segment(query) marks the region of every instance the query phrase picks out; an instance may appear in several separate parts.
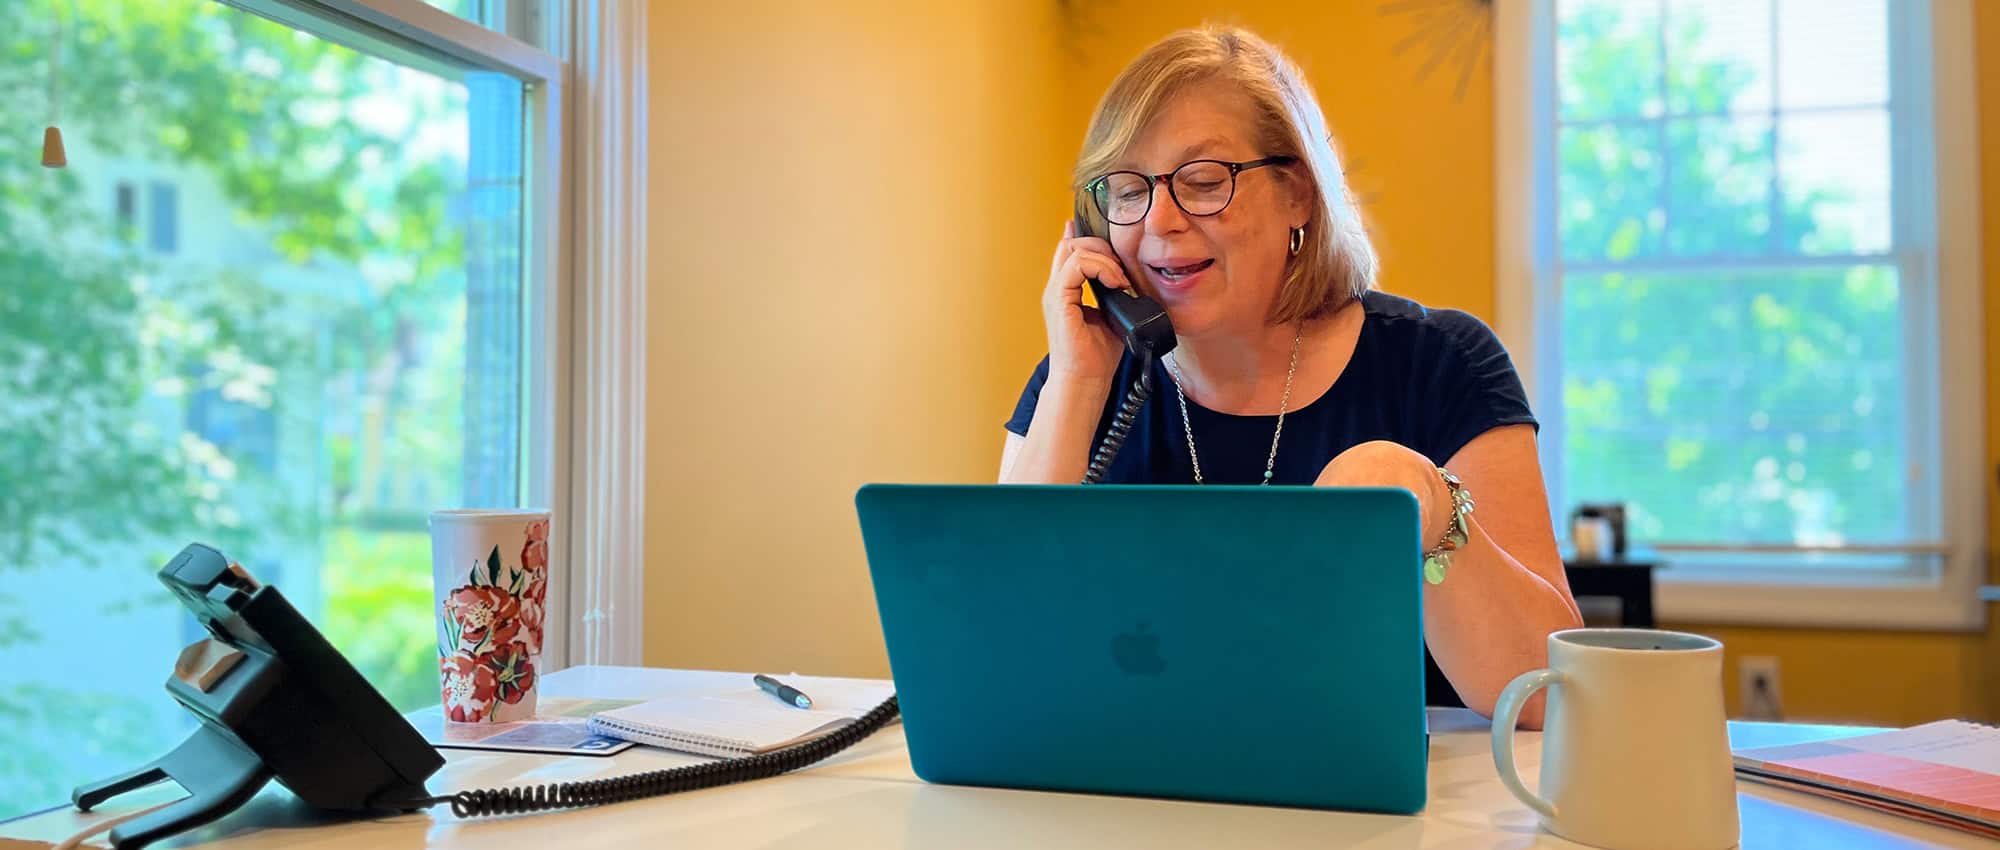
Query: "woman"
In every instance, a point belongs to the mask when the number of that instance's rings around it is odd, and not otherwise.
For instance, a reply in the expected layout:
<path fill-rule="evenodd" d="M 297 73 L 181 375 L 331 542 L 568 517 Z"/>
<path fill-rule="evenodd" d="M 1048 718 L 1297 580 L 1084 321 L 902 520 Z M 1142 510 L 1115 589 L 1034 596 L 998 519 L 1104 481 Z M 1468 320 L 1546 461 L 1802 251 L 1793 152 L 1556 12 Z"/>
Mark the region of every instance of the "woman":
<path fill-rule="evenodd" d="M 1073 483 L 1082 479 L 1091 452 L 1137 375 L 1120 338 L 1081 297 L 1085 277 L 1152 296 L 1165 307 L 1179 342 L 1153 369 L 1155 387 L 1104 480 L 1128 483 L 1256 483 L 1403 487 L 1418 496 L 1427 556 L 1450 551 L 1448 568 L 1427 567 L 1423 605 L 1432 703 L 1462 702 L 1490 717 L 1501 689 L 1517 674 L 1544 665 L 1548 633 L 1581 624 L 1557 554 L 1535 443 L 1536 424 L 1508 355 L 1487 326 L 1461 311 L 1435 310 L 1373 289 L 1375 258 L 1350 198 L 1320 109 L 1295 65 L 1269 44 L 1240 29 L 1207 28 L 1176 33 L 1145 52 L 1119 76 L 1097 109 L 1074 175 L 1110 225 L 1106 239 L 1079 235 L 1066 222 L 1042 300 L 1050 351 L 1029 382 L 1007 431 L 1001 482 Z M 1522 713 L 1524 726 L 1540 726 L 1539 700 Z M 1477 513 L 1454 509 L 1475 496 Z"/>

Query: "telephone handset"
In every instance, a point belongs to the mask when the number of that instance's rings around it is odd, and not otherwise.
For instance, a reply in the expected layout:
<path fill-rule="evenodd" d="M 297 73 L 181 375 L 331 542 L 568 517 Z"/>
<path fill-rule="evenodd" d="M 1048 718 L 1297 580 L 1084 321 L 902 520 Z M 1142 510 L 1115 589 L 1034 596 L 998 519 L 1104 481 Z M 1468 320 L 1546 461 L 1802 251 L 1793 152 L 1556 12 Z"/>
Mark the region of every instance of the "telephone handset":
<path fill-rule="evenodd" d="M 1133 358 L 1136 378 L 1116 411 L 1089 463 L 1082 484 L 1100 483 L 1152 391 L 1154 362 L 1176 347 L 1177 337 L 1165 310 L 1158 302 L 1132 288 L 1120 290 L 1105 286 L 1095 278 L 1085 278 L 1106 319 L 1120 334 Z M 1077 236 L 1106 236 L 1106 222 L 1086 188 L 1077 193 L 1075 207 L 1075 228 Z"/>
<path fill-rule="evenodd" d="M 1137 357 L 1161 358 L 1175 347 L 1177 339 L 1166 312 L 1158 302 L 1132 288 L 1120 290 L 1107 287 L 1095 278 L 1085 278 L 1108 321 L 1120 332 L 1128 349 Z M 1089 190 L 1077 193 L 1075 227 L 1077 236 L 1106 237 L 1108 232 L 1105 220 L 1090 197 Z"/>

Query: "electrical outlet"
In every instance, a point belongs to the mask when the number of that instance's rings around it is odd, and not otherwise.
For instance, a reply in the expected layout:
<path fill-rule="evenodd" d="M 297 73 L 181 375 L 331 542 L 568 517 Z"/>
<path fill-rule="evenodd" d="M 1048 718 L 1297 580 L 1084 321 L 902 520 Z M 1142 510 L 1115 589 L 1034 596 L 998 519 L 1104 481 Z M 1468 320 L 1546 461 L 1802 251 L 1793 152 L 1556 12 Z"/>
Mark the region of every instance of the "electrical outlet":
<path fill-rule="evenodd" d="M 1771 656 L 1744 656 L 1738 660 L 1739 686 L 1743 720 L 1778 721 L 1783 719 L 1778 658 Z"/>

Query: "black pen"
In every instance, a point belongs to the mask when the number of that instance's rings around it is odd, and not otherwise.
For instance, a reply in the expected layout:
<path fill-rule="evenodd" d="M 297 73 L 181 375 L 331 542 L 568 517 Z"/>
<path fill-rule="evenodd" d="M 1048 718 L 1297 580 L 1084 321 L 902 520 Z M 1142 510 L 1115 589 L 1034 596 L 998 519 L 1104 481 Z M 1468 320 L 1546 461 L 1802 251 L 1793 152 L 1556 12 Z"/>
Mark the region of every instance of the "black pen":
<path fill-rule="evenodd" d="M 753 677 L 757 685 L 763 690 L 790 704 L 802 709 L 807 709 L 811 708 L 812 703 L 809 697 L 796 689 L 761 674 L 757 674 Z"/>

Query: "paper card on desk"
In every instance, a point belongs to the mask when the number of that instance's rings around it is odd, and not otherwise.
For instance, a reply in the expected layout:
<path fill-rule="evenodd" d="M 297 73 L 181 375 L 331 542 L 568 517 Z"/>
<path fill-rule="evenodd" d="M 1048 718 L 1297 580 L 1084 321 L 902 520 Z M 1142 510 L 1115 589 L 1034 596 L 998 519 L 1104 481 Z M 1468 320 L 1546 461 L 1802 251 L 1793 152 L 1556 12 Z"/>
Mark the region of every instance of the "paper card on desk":
<path fill-rule="evenodd" d="M 1840 745 L 1857 750 L 1899 756 L 1935 764 L 1953 766 L 2000 777 L 2000 729 L 1950 719 L 1907 729 L 1838 740 Z"/>
<path fill-rule="evenodd" d="M 609 756 L 633 747 L 633 742 L 599 735 L 589 729 L 587 721 L 592 714 L 635 704 L 637 700 L 597 700 L 542 697 L 539 701 L 535 720 L 498 723 L 450 724 L 445 722 L 441 708 L 432 707 L 411 713 L 405 716 L 426 740 L 437 747 L 587 756 Z"/>
<path fill-rule="evenodd" d="M 762 753 L 824 734 L 852 723 L 894 694 L 893 686 L 885 681 L 788 676 L 782 680 L 808 695 L 814 703 L 812 709 L 800 709 L 784 703 L 751 684 L 744 688 L 662 698 L 592 716 L 589 726 L 595 733 L 680 751 L 722 757 L 731 757 Z"/>
<path fill-rule="evenodd" d="M 1738 750 L 1734 754 L 1737 770 L 1751 777 L 1822 795 L 1911 814 L 1922 812 L 1979 834 L 1994 835 L 2000 830 L 2000 730 L 1953 719 L 1902 730 L 1795 745 Z"/>

